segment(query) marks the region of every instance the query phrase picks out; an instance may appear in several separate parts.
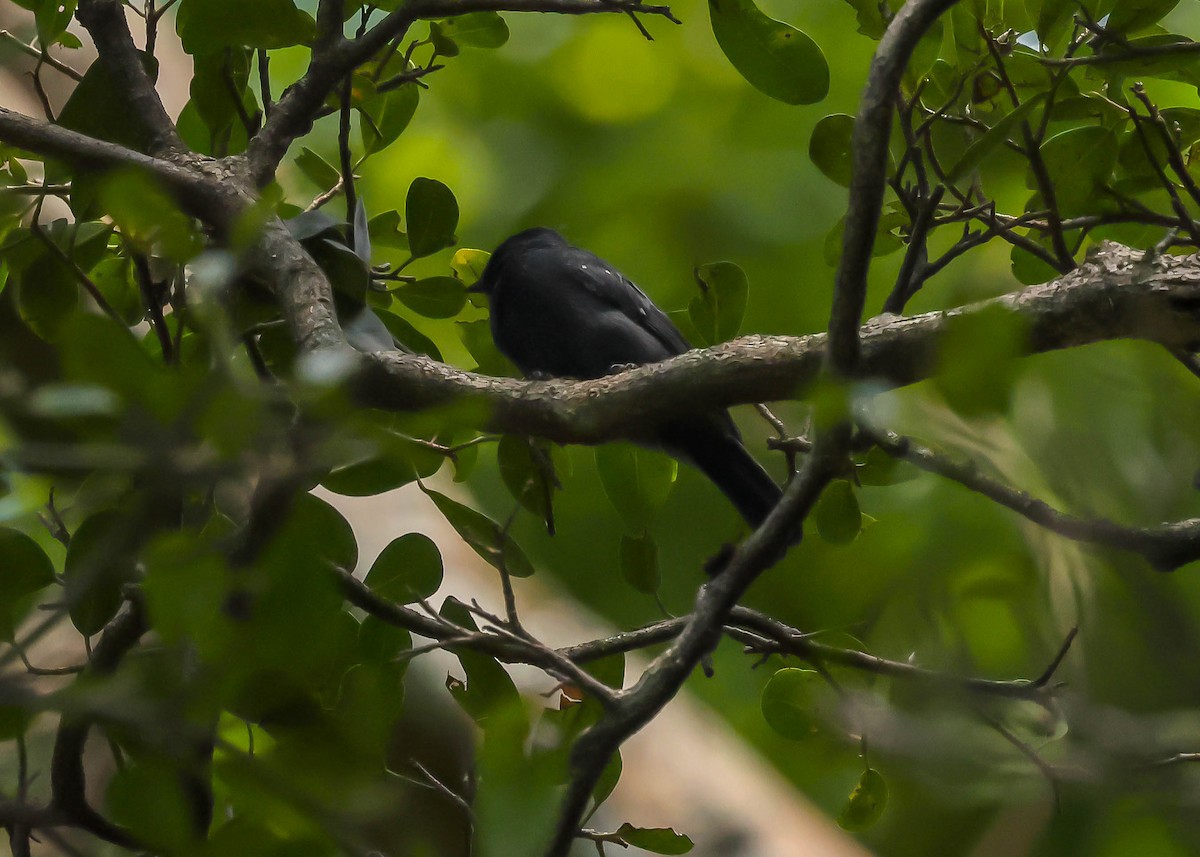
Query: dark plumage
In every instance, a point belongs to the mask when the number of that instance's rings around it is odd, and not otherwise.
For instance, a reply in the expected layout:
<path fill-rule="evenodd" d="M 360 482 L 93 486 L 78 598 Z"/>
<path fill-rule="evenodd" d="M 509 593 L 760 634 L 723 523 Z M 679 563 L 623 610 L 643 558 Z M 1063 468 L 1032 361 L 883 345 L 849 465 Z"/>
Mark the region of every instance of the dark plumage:
<path fill-rule="evenodd" d="M 658 362 L 683 353 L 691 347 L 668 317 L 639 288 L 608 263 L 588 251 L 572 246 L 550 228 L 533 228 L 508 238 L 493 253 L 475 290 L 489 295 L 491 329 L 496 346 L 526 375 L 593 379 L 612 373 L 613 367 Z M 780 498 L 780 489 L 746 449 L 727 411 L 685 416 L 661 425 L 648 442 L 704 471 L 752 526 L 759 525 Z"/>

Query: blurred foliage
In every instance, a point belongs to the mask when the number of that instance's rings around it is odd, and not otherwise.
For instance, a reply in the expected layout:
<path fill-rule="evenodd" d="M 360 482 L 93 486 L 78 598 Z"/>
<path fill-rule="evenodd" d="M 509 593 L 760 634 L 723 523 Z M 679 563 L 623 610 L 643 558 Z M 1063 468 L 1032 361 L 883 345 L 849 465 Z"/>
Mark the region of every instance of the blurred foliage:
<path fill-rule="evenodd" d="M 551 700 L 522 697 L 504 665 L 468 644 L 490 619 L 451 597 L 436 612 L 460 631 L 443 692 L 409 679 L 425 641 L 346 604 L 330 568 L 353 569 L 360 561 L 352 527 L 310 488 L 356 497 L 417 488 L 479 556 L 511 578 L 546 577 L 622 629 L 689 611 L 708 559 L 745 528 L 705 479 L 659 454 L 625 445 L 561 449 L 520 438 L 480 439 L 481 415 L 459 407 L 399 416 L 351 408 L 337 367 L 298 355 L 273 303 L 239 258 L 267 212 L 278 213 L 329 277 L 350 340 L 367 351 L 397 346 L 489 374 L 516 374 L 489 339 L 485 302 L 469 291 L 500 238 L 530 224 L 553 225 L 632 276 L 700 346 L 750 332 L 801 334 L 824 328 L 840 248 L 855 114 L 869 59 L 895 7 L 866 0 L 828 5 L 685 0 L 672 8 L 682 25 L 643 15 L 651 43 L 626 16 L 474 15 L 416 24 L 408 42 L 363 64 L 292 153 L 241 232 L 220 246 L 143 173 L 91 174 L 46 164 L 0 149 L 0 331 L 0 664 L 0 739 L 47 757 L 51 714 L 95 725 L 121 762 L 100 807 L 153 851 L 175 854 L 467 853 L 534 854 L 549 834 L 572 740 L 602 715 L 599 702 L 567 686 Z M 1030 853 L 1050 855 L 1185 854 L 1200 850 L 1196 766 L 1154 763 L 1200 750 L 1200 587 L 1194 567 L 1158 576 L 1140 559 L 1063 542 L 969 492 L 870 451 L 819 499 L 806 541 L 757 583 L 746 602 L 828 643 L 958 676 L 1038 677 L 1075 624 L 1081 633 L 1056 678 L 1068 684 L 1053 704 L 958 694 L 817 659 L 804 670 L 776 656 L 759 665 L 729 639 L 713 655 L 715 678 L 688 685 L 802 792 L 880 855 L 966 854 L 1023 823 Z M 1158 0 L 962 2 L 917 47 L 904 86 L 908 117 L 893 130 L 892 188 L 880 221 L 867 306 L 879 310 L 910 263 L 938 266 L 908 296 L 906 312 L 947 308 L 1056 276 L 1104 238 L 1154 248 L 1175 212 L 1163 178 L 1170 149 L 1130 84 L 1141 79 L 1192 179 L 1200 179 L 1196 6 Z M 1069 511 L 1140 525 L 1199 516 L 1200 408 L 1192 377 L 1160 349 L 1120 342 L 1017 361 L 1025 334 L 1001 314 L 979 314 L 952 327 L 933 380 L 899 392 L 821 390 L 830 407 L 970 456 L 990 473 Z M 263 56 L 275 98 L 306 69 L 314 2 L 181 0 L 167 18 L 194 64 L 179 133 L 196 150 L 219 157 L 242 152 L 261 118 Z M 18 680 L 26 650 L 64 620 L 92 643 L 121 611 L 143 614 L 154 643 L 34 696 Z M 388 601 L 425 606 L 444 579 L 440 551 L 399 521 L 395 540 L 367 564 L 366 584 Z M 98 62 L 90 65 L 57 116 L 62 126 L 137 148 L 145 129 Z M 19 35 L 80 63 L 69 3 L 19 0 L 32 15 Z M 686 831 L 632 827 L 600 806 L 608 843 L 672 855 L 692 848 Z M 1026 222 L 955 253 L 980 222 L 959 214 L 979 199 Z M 587 665 L 594 678 L 620 688 L 626 665 L 620 656 Z M 817 408 L 788 401 L 777 413 L 798 434 Z M 602 805 L 622 774 L 618 755 L 593 793 Z M 748 442 L 761 449 L 769 427 L 741 414 Z M 1011 821 L 1024 806 L 1055 804 L 1047 819 Z M 352 117 L 348 159 L 338 150 L 341 109 Z M 357 175 L 353 205 L 342 206 L 345 161 Z M 66 199 L 71 216 L 44 216 L 53 195 Z M 920 209 L 946 217 L 921 235 Z M 1054 233 L 1054 218 L 1098 218 Z M 49 776 L 22 784 L 44 799 Z M 918 131 L 936 157 L 913 150 Z"/>

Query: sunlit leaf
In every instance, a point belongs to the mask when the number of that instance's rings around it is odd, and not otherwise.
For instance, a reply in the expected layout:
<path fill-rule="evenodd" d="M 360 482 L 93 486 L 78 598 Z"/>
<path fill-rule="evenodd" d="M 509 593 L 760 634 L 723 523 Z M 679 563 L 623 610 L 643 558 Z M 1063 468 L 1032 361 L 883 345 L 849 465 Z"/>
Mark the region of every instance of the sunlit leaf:
<path fill-rule="evenodd" d="M 883 777 L 874 768 L 867 768 L 861 776 L 859 781 L 837 819 L 839 826 L 848 831 L 857 832 L 867 829 L 875 824 L 881 816 L 886 807 L 888 798 L 888 787 Z"/>

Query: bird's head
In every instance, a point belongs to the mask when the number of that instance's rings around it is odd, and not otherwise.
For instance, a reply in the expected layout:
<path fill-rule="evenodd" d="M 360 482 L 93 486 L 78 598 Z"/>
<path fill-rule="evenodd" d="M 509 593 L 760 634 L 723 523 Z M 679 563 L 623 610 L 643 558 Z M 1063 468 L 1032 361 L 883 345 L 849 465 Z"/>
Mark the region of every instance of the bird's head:
<path fill-rule="evenodd" d="M 567 245 L 566 240 L 556 231 L 547 227 L 533 227 L 513 235 L 506 239 L 493 251 L 481 277 L 476 283 L 466 290 L 470 293 L 492 294 L 506 265 L 528 252 L 534 250 Z"/>

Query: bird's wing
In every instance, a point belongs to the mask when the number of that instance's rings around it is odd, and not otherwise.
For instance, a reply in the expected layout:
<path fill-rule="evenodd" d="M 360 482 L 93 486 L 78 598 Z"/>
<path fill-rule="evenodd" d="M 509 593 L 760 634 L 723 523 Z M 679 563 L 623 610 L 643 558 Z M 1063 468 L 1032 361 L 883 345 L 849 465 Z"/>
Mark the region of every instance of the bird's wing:
<path fill-rule="evenodd" d="M 585 289 L 603 303 L 613 307 L 654 336 L 672 354 L 681 354 L 692 348 L 666 314 L 637 286 L 602 259 L 587 251 L 571 247 L 567 255 L 567 276 L 574 282 Z"/>

